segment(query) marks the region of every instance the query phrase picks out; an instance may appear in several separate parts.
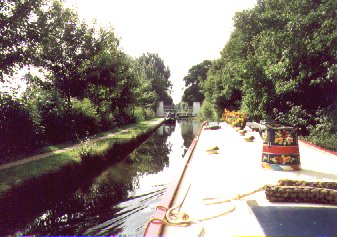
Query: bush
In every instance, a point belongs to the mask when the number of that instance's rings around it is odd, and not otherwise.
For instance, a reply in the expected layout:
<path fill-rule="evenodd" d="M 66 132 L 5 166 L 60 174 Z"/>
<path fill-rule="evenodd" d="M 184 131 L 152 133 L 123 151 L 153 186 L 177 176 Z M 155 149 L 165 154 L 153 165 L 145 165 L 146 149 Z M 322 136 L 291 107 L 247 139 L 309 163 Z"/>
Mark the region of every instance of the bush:
<path fill-rule="evenodd" d="M 136 107 L 134 110 L 133 115 L 137 123 L 145 120 L 155 118 L 156 116 L 155 112 L 150 108 Z"/>
<path fill-rule="evenodd" d="M 43 103 L 40 104 L 39 108 L 41 119 L 41 124 L 44 128 L 44 134 L 49 143 L 58 143 L 75 140 L 92 134 L 99 131 L 100 125 L 100 117 L 94 104 L 88 99 L 79 100 L 73 99 L 71 100 L 71 104 L 69 105 L 63 100 L 58 97 L 55 93 L 48 94 L 45 95 Z"/>
<path fill-rule="evenodd" d="M 337 127 L 336 108 L 332 107 L 335 109 L 329 109 L 325 111 L 321 110 L 316 113 L 316 120 L 315 118 L 316 124 L 313 126 L 309 126 L 310 135 L 307 138 L 309 141 L 319 146 L 332 150 L 337 151 Z"/>
<path fill-rule="evenodd" d="M 40 125 L 43 129 L 43 132 L 45 140 L 45 144 L 52 144 L 64 142 L 75 138 L 75 136 L 72 127 L 72 119 L 71 112 L 69 107 L 65 101 L 60 95 L 57 91 L 44 91 L 37 96 L 36 96 L 30 106 L 36 110 L 39 115 L 40 119 Z"/>
<path fill-rule="evenodd" d="M 280 112 L 276 109 L 274 109 L 275 118 L 281 123 L 286 125 L 290 125 L 299 128 L 300 135 L 305 136 L 304 138 L 310 142 L 316 145 L 332 150 L 337 150 L 337 120 L 336 116 L 337 112 L 336 105 L 333 105 L 326 109 L 322 110 L 318 110 L 315 114 L 311 114 L 300 106 L 295 106 L 291 104 L 287 104 L 292 108 L 287 112 Z"/>
<path fill-rule="evenodd" d="M 322 147 L 333 151 L 337 151 L 337 135 L 335 132 L 334 134 L 321 132 L 317 130 L 316 131 L 311 133 L 307 139 L 310 142 L 317 145 Z"/>
<path fill-rule="evenodd" d="M 105 101 L 101 103 L 101 104 L 98 108 L 98 112 L 100 119 L 100 124 L 101 130 L 108 130 L 113 128 L 117 126 L 117 120 L 116 122 L 117 113 L 112 113 L 109 108 L 110 107 L 110 103 L 106 101 Z"/>
<path fill-rule="evenodd" d="M 99 131 L 100 122 L 100 118 L 98 112 L 97 113 L 97 108 L 89 99 L 85 98 L 82 100 L 71 99 L 71 120 L 73 125 L 72 128 L 77 137 L 83 137 L 87 135 L 92 134 Z"/>
<path fill-rule="evenodd" d="M 300 135 L 304 135 L 305 136 L 309 134 L 309 126 L 314 122 L 314 118 L 313 117 L 309 112 L 302 108 L 302 106 L 294 106 L 293 104 L 287 103 L 290 108 L 291 108 L 289 111 L 285 112 L 280 112 L 276 109 L 273 110 L 273 111 L 275 115 L 275 120 L 276 120 L 280 123 L 286 125 L 288 125 L 299 128 Z"/>
<path fill-rule="evenodd" d="M 138 107 L 134 109 L 134 117 L 136 121 L 136 122 L 140 122 L 145 120 L 146 117 L 146 113 L 144 109 L 140 107 Z"/>
<path fill-rule="evenodd" d="M 211 103 L 205 100 L 202 104 L 200 110 L 200 120 L 215 121 L 219 121 L 219 117 L 216 109 Z"/>
<path fill-rule="evenodd" d="M 125 125 L 129 124 L 134 123 L 136 122 L 136 118 L 133 116 L 132 111 L 127 109 L 122 109 L 124 110 L 118 110 L 118 114 L 116 118 L 117 124 L 122 126 Z"/>
<path fill-rule="evenodd" d="M 20 101 L 13 98 L 9 94 L 0 93 L 0 155 L 2 162 L 10 154 L 14 153 L 17 154 L 30 151 L 36 148 L 39 144 L 39 137 L 38 128 L 31 118 L 28 110 Z"/>
<path fill-rule="evenodd" d="M 146 120 L 148 119 L 152 119 L 156 117 L 157 116 L 154 110 L 153 110 L 149 108 L 145 109 L 146 118 L 145 116 Z"/>

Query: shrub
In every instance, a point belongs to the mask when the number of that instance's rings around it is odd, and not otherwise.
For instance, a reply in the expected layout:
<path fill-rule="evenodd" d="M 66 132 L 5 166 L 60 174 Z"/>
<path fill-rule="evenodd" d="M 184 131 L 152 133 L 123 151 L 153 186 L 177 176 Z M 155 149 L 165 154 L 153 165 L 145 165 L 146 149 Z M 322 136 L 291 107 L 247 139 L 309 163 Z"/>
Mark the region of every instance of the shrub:
<path fill-rule="evenodd" d="M 137 123 L 145 120 L 155 118 L 156 116 L 155 112 L 150 108 L 136 107 L 133 112 L 133 116 L 135 119 L 135 120 Z"/>
<path fill-rule="evenodd" d="M 120 125 L 124 125 L 134 123 L 136 122 L 136 118 L 133 115 L 132 111 L 128 109 L 118 110 L 118 115 L 116 120 L 119 126 Z"/>
<path fill-rule="evenodd" d="M 41 123 L 44 128 L 44 134 L 49 143 L 57 143 L 74 140 L 81 138 L 99 131 L 100 123 L 100 117 L 94 104 L 89 99 L 77 100 L 72 98 L 70 106 L 55 93 L 54 91 L 53 93 L 47 94 L 43 97 L 43 102 L 39 106 L 39 110 L 41 118 Z"/>
<path fill-rule="evenodd" d="M 150 108 L 146 108 L 144 109 L 145 113 L 145 117 L 146 121 L 147 119 L 151 119 L 156 117 L 156 114 L 153 109 Z"/>
<path fill-rule="evenodd" d="M 70 140 L 76 138 L 73 132 L 72 125 L 71 112 L 69 107 L 65 101 L 58 92 L 54 91 L 45 91 L 35 98 L 34 97 L 35 101 L 32 106 L 36 107 L 36 109 L 40 117 L 40 124 L 44 130 L 45 144 L 53 144 L 62 142 Z"/>
<path fill-rule="evenodd" d="M 39 136 L 38 129 L 37 125 L 33 121 L 28 110 L 19 100 L 12 98 L 9 94 L 0 93 L 0 156 L 2 161 L 10 154 L 30 151 L 39 145 Z"/>
<path fill-rule="evenodd" d="M 98 105 L 98 113 L 100 117 L 100 124 L 101 130 L 108 130 L 113 128 L 117 126 L 117 120 L 116 122 L 117 113 L 112 113 L 109 108 L 110 108 L 110 103 L 107 101 L 103 101 L 99 107 Z"/>
<path fill-rule="evenodd" d="M 308 128 L 311 123 L 312 125 L 314 119 L 312 115 L 306 110 L 301 107 L 303 106 L 294 106 L 293 104 L 287 103 L 291 108 L 290 110 L 286 112 L 282 112 L 278 111 L 279 110 L 275 108 L 273 111 L 275 116 L 275 120 L 279 121 L 279 123 L 296 127 L 298 127 L 301 135 L 306 135 L 310 134 Z"/>
<path fill-rule="evenodd" d="M 330 109 L 323 111 L 324 110 L 319 110 L 316 114 L 316 120 L 315 118 L 316 124 L 313 126 L 309 126 L 310 135 L 306 138 L 311 142 L 319 146 L 332 150 L 337 151 L 337 118 L 336 108 L 332 107 L 335 109 Z"/>
<path fill-rule="evenodd" d="M 71 114 L 72 128 L 77 137 L 83 137 L 87 135 L 92 134 L 98 131 L 100 123 L 100 119 L 99 115 L 97 111 L 97 108 L 89 99 L 85 98 L 82 100 L 72 99 L 71 102 Z"/>
<path fill-rule="evenodd" d="M 136 107 L 134 110 L 134 115 L 136 122 L 140 122 L 145 120 L 146 114 L 145 110 L 144 109 L 140 107 Z"/>
<path fill-rule="evenodd" d="M 325 148 L 333 151 L 337 151 L 337 134 L 335 133 L 325 133 L 318 130 L 317 130 L 313 132 L 312 132 L 307 139 L 308 141 L 312 142 L 312 143 Z"/>
<path fill-rule="evenodd" d="M 219 120 L 219 117 L 216 109 L 211 103 L 206 100 L 202 103 L 200 110 L 200 120 L 217 121 Z"/>

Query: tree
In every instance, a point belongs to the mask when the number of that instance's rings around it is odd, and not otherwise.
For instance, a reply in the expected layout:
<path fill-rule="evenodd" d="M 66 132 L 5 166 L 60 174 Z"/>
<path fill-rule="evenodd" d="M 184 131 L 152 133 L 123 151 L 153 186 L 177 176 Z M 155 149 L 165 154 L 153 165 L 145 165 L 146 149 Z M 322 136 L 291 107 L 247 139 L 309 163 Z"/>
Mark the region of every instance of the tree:
<path fill-rule="evenodd" d="M 169 94 L 170 90 L 171 92 L 172 85 L 169 79 L 170 77 L 170 72 L 169 67 L 165 66 L 164 61 L 156 54 L 148 53 L 144 54 L 137 59 L 142 71 L 144 76 L 145 74 L 147 80 L 151 82 L 152 90 L 156 93 L 158 97 L 157 102 L 162 101 L 166 104 L 172 104 L 173 101 Z"/>
<path fill-rule="evenodd" d="M 40 69 L 43 75 L 37 77 L 29 74 L 25 76 L 27 88 L 21 99 L 16 99 L 3 93 L 0 95 L 1 129 L 4 135 L 3 140 L 13 130 L 16 137 L 20 129 L 30 142 L 22 143 L 22 148 L 27 149 L 42 145 L 74 140 L 102 130 L 106 130 L 119 125 L 134 122 L 140 113 L 147 114 L 139 108 L 149 111 L 149 107 L 155 107 L 158 98 L 172 104 L 172 100 L 168 93 L 172 86 L 169 80 L 170 72 L 158 55 L 154 54 L 147 54 L 140 60 L 136 60 L 124 53 L 119 46 L 119 41 L 115 35 L 113 29 L 102 29 L 97 30 L 80 21 L 76 13 L 72 10 L 64 7 L 62 0 L 40 0 L 36 1 L 24 0 L 17 1 L 5 0 L 0 3 L 1 10 L 0 15 L 1 34 L 0 43 L 0 54 L 1 64 L 0 81 L 3 81 L 3 77 L 15 72 L 16 66 L 22 67 L 28 66 Z M 17 149 L 18 141 L 8 137 L 7 141 L 2 143 L 6 148 L 0 150 L 8 153 Z M 14 131 L 12 127 L 15 122 L 20 123 L 19 130 Z"/>
<path fill-rule="evenodd" d="M 254 8 L 236 14 L 234 19 L 235 29 L 221 53 L 221 57 L 218 61 L 217 65 L 213 65 L 208 74 L 207 80 L 203 84 L 204 99 L 209 102 L 208 107 L 213 106 L 219 113 L 232 102 L 239 107 L 252 118 L 257 120 L 263 118 L 277 118 L 290 125 L 302 127 L 302 134 L 306 135 L 311 131 L 313 135 L 311 137 L 323 144 L 333 144 L 333 131 L 332 127 L 337 126 L 337 120 L 330 114 L 336 114 L 337 74 L 337 14 L 335 10 L 337 6 L 337 2 L 333 0 L 322 1 L 298 0 L 290 1 L 260 0 Z M 324 134 L 311 126 L 320 127 Z M 236 97 L 235 101 L 231 100 Z"/>
<path fill-rule="evenodd" d="M 152 89 L 152 85 L 151 81 L 147 79 L 145 72 L 142 65 L 140 64 L 139 60 L 134 60 L 134 65 L 135 71 L 137 76 L 138 86 L 135 90 L 137 101 L 137 105 L 144 109 L 150 109 L 155 108 L 156 103 L 158 99 L 158 96 L 156 92 Z"/>
<path fill-rule="evenodd" d="M 126 121 L 134 106 L 137 102 L 136 91 L 139 87 L 139 84 L 136 70 L 134 66 L 134 60 L 119 49 L 119 40 L 116 38 L 112 29 L 109 30 L 101 29 L 99 36 L 99 51 L 91 60 L 88 64 L 85 73 L 88 85 L 86 95 L 100 108 L 100 112 L 106 125 L 104 126 L 109 126 L 118 120 L 123 123 Z"/>
<path fill-rule="evenodd" d="M 188 74 L 183 79 L 185 82 L 185 87 L 187 87 L 184 92 L 182 100 L 189 103 L 189 105 L 192 105 L 194 101 L 195 102 L 201 102 L 204 100 L 204 96 L 201 91 L 201 86 L 202 82 L 206 80 L 207 76 L 207 73 L 213 63 L 209 60 L 204 60 L 203 62 L 197 65 L 193 66 L 189 69 Z"/>
<path fill-rule="evenodd" d="M 67 100 L 69 104 L 71 97 L 82 98 L 86 88 L 86 81 L 83 72 L 86 66 L 98 50 L 97 42 L 94 36 L 95 31 L 94 28 L 89 28 L 86 23 L 79 21 L 77 14 L 70 9 L 64 7 L 60 1 L 54 0 L 47 10 L 39 10 L 37 24 L 39 27 L 39 32 L 42 36 L 42 40 L 38 48 L 36 56 L 34 59 L 34 64 L 50 71 L 54 74 L 54 84 L 56 87 Z"/>
<path fill-rule="evenodd" d="M 336 52 L 337 32 L 337 20 L 335 9 L 336 1 L 294 1 L 290 2 L 286 1 L 263 0 L 258 2 L 257 6 L 252 9 L 237 13 L 234 19 L 235 29 L 221 53 L 221 65 L 218 71 L 210 77 L 217 78 L 219 84 L 222 88 L 220 93 L 227 101 L 233 93 L 239 91 L 242 96 L 241 109 L 256 119 L 274 117 L 274 107 L 283 112 L 289 111 L 293 105 L 300 106 L 312 114 L 320 107 L 326 107 L 332 104 L 337 93 L 336 80 L 336 55 L 331 52 Z M 216 102 L 220 108 L 221 102 Z"/>
<path fill-rule="evenodd" d="M 40 41 L 41 37 L 38 33 L 36 19 L 37 13 L 40 8 L 45 2 L 44 0 L 23 0 L 19 1 L 13 0 L 4 0 L 0 2 L 0 78 L 0 82 L 4 82 L 4 75 L 12 75 L 16 68 L 22 68 L 25 64 L 29 63 L 29 59 L 34 55 L 34 49 Z"/>

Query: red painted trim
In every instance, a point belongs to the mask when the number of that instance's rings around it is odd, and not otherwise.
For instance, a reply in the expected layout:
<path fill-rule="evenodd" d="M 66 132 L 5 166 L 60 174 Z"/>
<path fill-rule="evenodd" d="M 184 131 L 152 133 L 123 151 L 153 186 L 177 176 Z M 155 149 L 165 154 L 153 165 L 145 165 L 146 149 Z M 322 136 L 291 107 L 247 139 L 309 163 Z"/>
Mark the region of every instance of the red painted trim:
<path fill-rule="evenodd" d="M 299 153 L 299 147 L 298 145 L 294 146 L 273 146 L 275 145 L 269 146 L 264 144 L 263 147 L 263 153 L 267 153 L 282 154 L 292 154 Z"/>
<path fill-rule="evenodd" d="M 337 152 L 332 151 L 321 147 L 308 142 L 303 140 L 298 140 L 302 143 L 308 146 L 321 151 L 324 152 L 337 156 Z"/>
<path fill-rule="evenodd" d="M 154 220 L 148 224 L 147 228 L 144 234 L 145 237 L 155 237 L 160 236 L 162 230 L 163 224 L 162 222 L 156 219 L 162 219 L 161 220 L 165 219 L 166 210 L 170 208 L 173 202 L 173 200 L 178 189 L 187 166 L 192 156 L 194 150 L 196 146 L 203 127 L 205 123 L 204 121 L 198 129 L 197 133 L 187 151 L 184 157 L 185 157 L 183 164 L 178 168 L 177 173 L 174 177 L 164 195 L 160 203 L 153 216 Z"/>

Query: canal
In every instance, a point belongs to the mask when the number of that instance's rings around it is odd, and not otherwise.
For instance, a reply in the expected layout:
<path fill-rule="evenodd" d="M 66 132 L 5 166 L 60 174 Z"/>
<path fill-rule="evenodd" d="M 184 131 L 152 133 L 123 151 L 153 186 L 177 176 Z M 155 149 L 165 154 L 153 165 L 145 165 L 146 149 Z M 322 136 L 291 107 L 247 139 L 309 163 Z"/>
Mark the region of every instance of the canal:
<path fill-rule="evenodd" d="M 170 181 L 175 173 L 176 167 L 184 160 L 183 156 L 194 137 L 199 125 L 198 121 L 190 119 L 186 120 L 178 120 L 175 125 L 163 125 L 144 143 L 122 160 L 97 172 L 93 172 L 89 168 L 85 174 L 79 175 L 78 181 L 68 183 L 66 179 L 58 182 L 39 184 L 46 187 L 38 190 L 28 187 L 24 187 L 15 193 L 3 198 L 0 202 L 0 235 L 14 234 L 19 235 L 98 235 L 141 236 L 149 219 L 153 214 L 155 208 L 159 203 Z"/>

